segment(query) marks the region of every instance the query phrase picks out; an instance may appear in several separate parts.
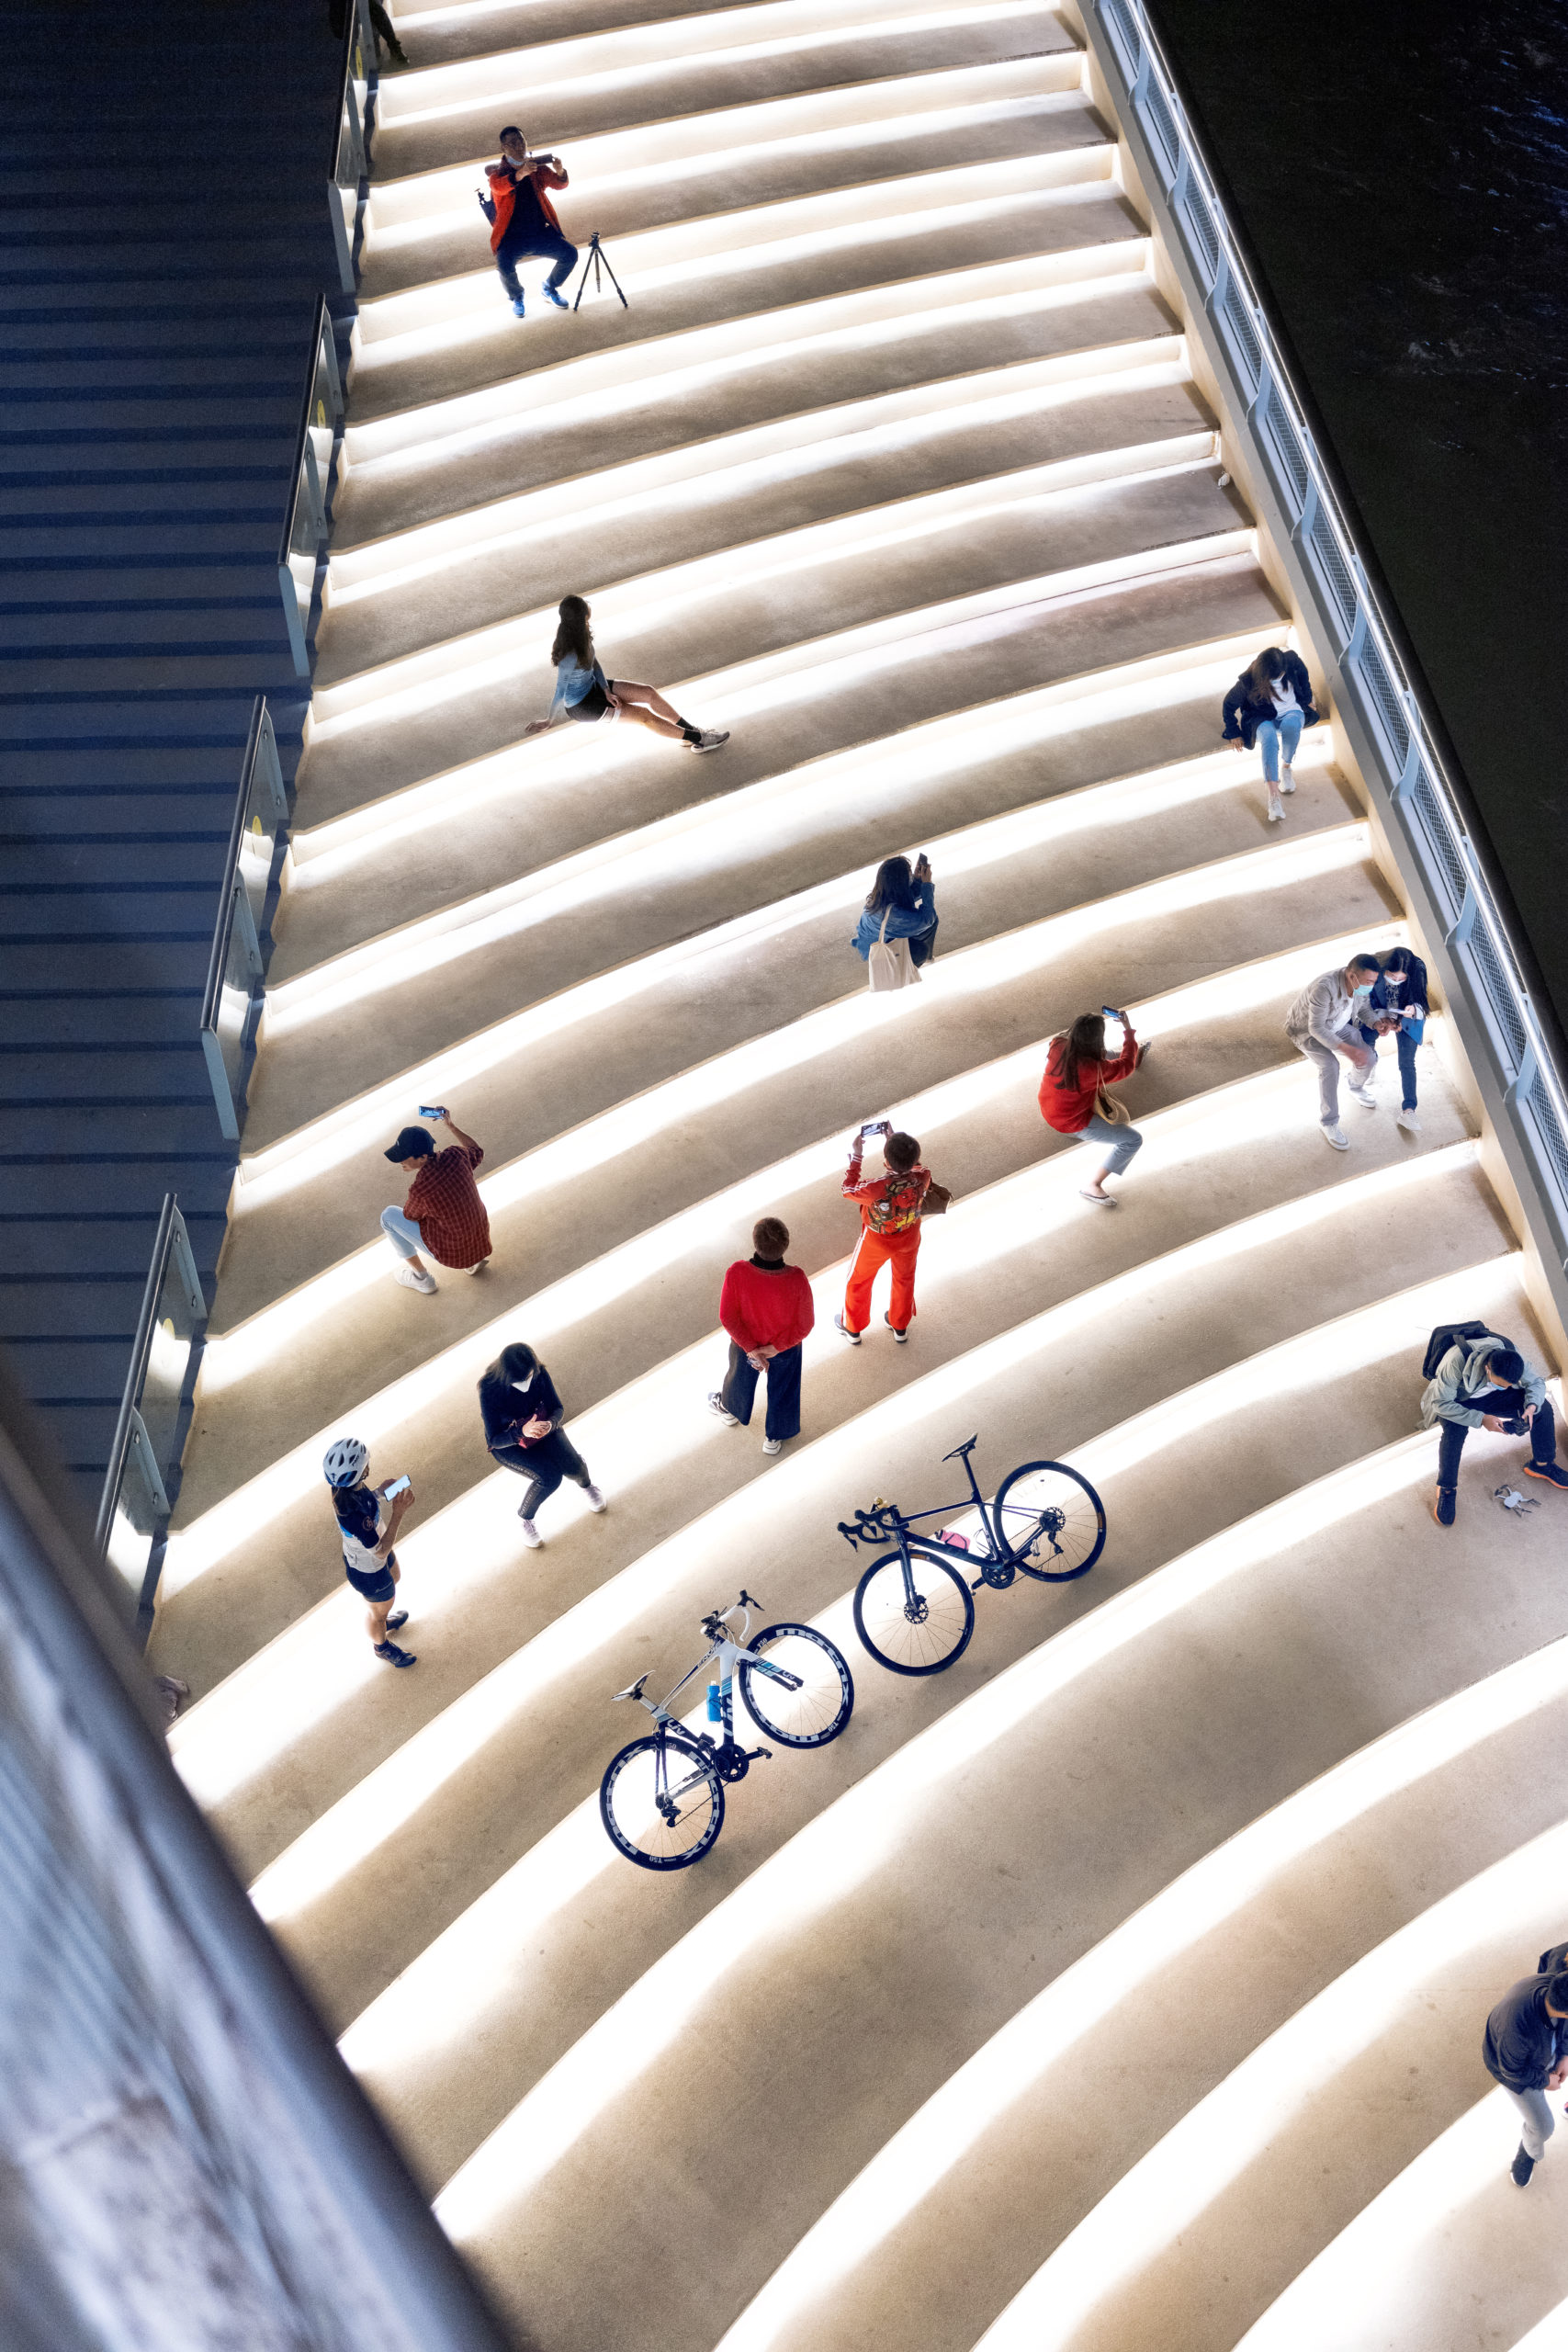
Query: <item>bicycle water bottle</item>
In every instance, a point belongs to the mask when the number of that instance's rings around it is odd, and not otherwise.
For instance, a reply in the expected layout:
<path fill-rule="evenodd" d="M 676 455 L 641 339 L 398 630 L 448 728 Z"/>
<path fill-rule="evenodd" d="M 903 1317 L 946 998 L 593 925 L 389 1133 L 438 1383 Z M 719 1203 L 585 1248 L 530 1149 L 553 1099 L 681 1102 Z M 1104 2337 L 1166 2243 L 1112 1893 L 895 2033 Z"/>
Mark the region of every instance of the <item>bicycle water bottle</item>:
<path fill-rule="evenodd" d="M 722 1721 L 720 1679 L 716 1667 L 707 1687 L 706 1702 L 706 1718 L 709 1723 L 718 1725 Z"/>

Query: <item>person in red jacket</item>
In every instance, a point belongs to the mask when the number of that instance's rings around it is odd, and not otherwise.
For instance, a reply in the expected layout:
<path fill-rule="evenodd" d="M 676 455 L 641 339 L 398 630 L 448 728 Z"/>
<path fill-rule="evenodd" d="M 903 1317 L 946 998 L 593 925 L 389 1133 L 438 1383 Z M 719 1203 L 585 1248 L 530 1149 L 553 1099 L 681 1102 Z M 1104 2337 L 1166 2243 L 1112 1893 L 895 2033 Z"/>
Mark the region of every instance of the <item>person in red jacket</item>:
<path fill-rule="evenodd" d="M 815 1309 L 808 1279 L 802 1270 L 784 1263 L 790 1236 L 782 1220 L 769 1216 L 759 1221 L 753 1230 L 754 1256 L 730 1264 L 725 1278 L 720 1300 L 720 1321 L 730 1340 L 728 1366 L 722 1389 L 709 1395 L 709 1407 L 723 1421 L 749 1426 L 759 1376 L 765 1369 L 768 1382 L 763 1452 L 773 1455 L 799 1432 L 802 1343 L 814 1326 Z"/>
<path fill-rule="evenodd" d="M 859 1345 L 870 1317 L 873 1285 L 883 1263 L 891 1264 L 892 1275 L 890 1311 L 884 1316 L 898 1344 L 907 1343 L 908 1328 L 916 1312 L 914 1297 L 915 1261 L 919 1248 L 921 1203 L 931 1182 L 931 1172 L 920 1164 L 920 1145 L 912 1136 L 893 1132 L 886 1121 L 881 1126 L 885 1175 L 868 1182 L 862 1182 L 862 1159 L 866 1137 L 863 1128 L 852 1138 L 848 1171 L 842 1186 L 843 1196 L 861 1204 L 862 1236 L 850 1272 L 842 1311 L 835 1318 L 836 1328 L 850 1343 Z"/>
<path fill-rule="evenodd" d="M 1079 1188 L 1084 1198 L 1097 1205 L 1114 1207 L 1116 1200 L 1103 1189 L 1105 1177 L 1122 1172 L 1141 1147 L 1143 1136 L 1132 1126 L 1106 1118 L 1100 1106 L 1100 1090 L 1130 1075 L 1141 1064 L 1144 1055 L 1125 1012 L 1115 1014 L 1124 1032 L 1122 1051 L 1107 1058 L 1104 1013 L 1079 1016 L 1067 1032 L 1051 1040 L 1038 1100 L 1043 1118 L 1055 1131 L 1105 1146 L 1108 1155 L 1088 1186 Z"/>
<path fill-rule="evenodd" d="M 501 161 L 486 167 L 493 216 L 491 243 L 502 281 L 518 318 L 525 316 L 525 298 L 517 277 L 516 263 L 521 257 L 548 257 L 554 265 L 543 287 L 547 299 L 562 311 L 569 307 L 560 289 L 577 263 L 579 249 L 565 237 L 547 190 L 569 186 L 569 175 L 556 155 L 533 155 L 517 126 L 509 126 L 500 133 Z"/>

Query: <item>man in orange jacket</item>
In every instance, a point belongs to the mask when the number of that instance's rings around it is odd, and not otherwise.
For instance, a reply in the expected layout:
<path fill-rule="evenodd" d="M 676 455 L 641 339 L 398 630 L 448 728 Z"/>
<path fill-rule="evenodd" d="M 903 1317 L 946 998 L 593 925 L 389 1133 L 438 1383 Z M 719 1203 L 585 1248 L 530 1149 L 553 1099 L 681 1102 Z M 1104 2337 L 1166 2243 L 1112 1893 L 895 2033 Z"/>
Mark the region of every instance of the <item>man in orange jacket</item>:
<path fill-rule="evenodd" d="M 914 1298 L 915 1262 L 920 1241 L 920 1204 L 932 1179 L 920 1161 L 920 1145 L 911 1136 L 892 1131 L 883 1123 L 884 1177 L 863 1183 L 862 1162 L 866 1135 L 859 1131 L 852 1142 L 849 1167 L 841 1192 L 862 1206 L 862 1234 L 849 1276 L 842 1312 L 835 1317 L 836 1328 L 850 1343 L 859 1345 L 870 1316 L 872 1289 L 882 1264 L 888 1263 L 892 1270 L 891 1307 L 885 1318 L 899 1345 L 907 1342 L 908 1325 L 916 1312 Z"/>
<path fill-rule="evenodd" d="M 528 256 L 548 257 L 555 263 L 544 286 L 545 296 L 559 310 L 569 307 L 560 289 L 578 261 L 578 248 L 566 239 L 547 190 L 569 186 L 568 174 L 556 155 L 532 155 L 521 130 L 510 125 L 500 133 L 502 161 L 486 168 L 493 221 L 491 243 L 499 273 L 516 316 L 525 317 L 525 298 L 516 274 L 516 261 Z"/>

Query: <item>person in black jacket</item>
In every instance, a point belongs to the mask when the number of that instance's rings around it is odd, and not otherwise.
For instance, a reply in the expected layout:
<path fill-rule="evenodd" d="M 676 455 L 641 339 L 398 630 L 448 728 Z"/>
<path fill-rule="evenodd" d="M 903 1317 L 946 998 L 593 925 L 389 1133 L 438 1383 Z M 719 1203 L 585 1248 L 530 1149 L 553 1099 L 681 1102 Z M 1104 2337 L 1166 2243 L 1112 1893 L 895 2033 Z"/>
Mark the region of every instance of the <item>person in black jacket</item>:
<path fill-rule="evenodd" d="M 487 1445 L 496 1460 L 530 1481 L 519 1509 L 524 1542 L 529 1548 L 539 1548 L 543 1542 L 535 1522 L 538 1507 L 568 1477 L 583 1488 L 592 1511 L 602 1512 L 607 1508 L 603 1492 L 592 1482 L 586 1464 L 564 1432 L 564 1408 L 548 1374 L 531 1347 L 517 1342 L 505 1348 L 481 1376 L 478 1391 Z"/>
<path fill-rule="evenodd" d="M 1298 655 L 1285 649 L 1271 646 L 1259 653 L 1229 691 L 1223 706 L 1224 736 L 1238 752 L 1258 745 L 1261 752 L 1268 795 L 1268 820 L 1271 823 L 1283 820 L 1282 796 L 1294 793 L 1293 759 L 1303 727 L 1317 720 L 1307 673 Z"/>
<path fill-rule="evenodd" d="M 1512 2178 L 1519 2188 L 1527 2185 L 1555 2125 L 1546 2094 L 1568 2081 L 1568 2038 L 1562 2030 L 1568 2022 L 1568 1973 L 1563 1970 L 1565 1948 L 1560 1946 L 1540 1956 L 1553 1966 L 1517 1982 L 1488 2016 L 1482 2054 L 1488 2072 L 1506 2088 L 1522 2116 L 1522 2141 L 1511 2166 Z"/>
<path fill-rule="evenodd" d="M 1397 947 L 1382 958 L 1381 973 L 1367 1001 L 1370 1012 L 1376 1017 L 1376 1027 L 1360 1024 L 1361 1037 L 1375 1049 L 1379 1035 L 1393 1030 L 1402 1088 L 1402 1105 L 1397 1123 L 1408 1131 L 1419 1132 L 1421 1123 L 1417 1114 L 1416 1050 L 1422 1040 L 1428 1006 L 1428 982 L 1425 962 L 1408 947 Z"/>

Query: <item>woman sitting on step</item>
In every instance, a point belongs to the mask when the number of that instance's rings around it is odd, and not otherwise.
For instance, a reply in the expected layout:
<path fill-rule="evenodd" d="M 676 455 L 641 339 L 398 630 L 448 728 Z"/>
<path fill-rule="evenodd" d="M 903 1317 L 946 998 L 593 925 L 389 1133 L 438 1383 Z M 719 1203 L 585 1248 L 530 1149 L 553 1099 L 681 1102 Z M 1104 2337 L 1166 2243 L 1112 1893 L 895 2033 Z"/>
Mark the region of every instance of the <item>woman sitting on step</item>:
<path fill-rule="evenodd" d="M 1282 797 L 1295 791 L 1292 763 L 1303 727 L 1316 721 L 1308 674 L 1299 656 L 1289 650 L 1272 646 L 1260 652 L 1230 689 L 1223 707 L 1224 737 L 1238 751 L 1257 745 L 1261 752 L 1268 798 L 1267 815 L 1269 823 L 1283 820 Z"/>
<path fill-rule="evenodd" d="M 869 959 L 871 948 L 882 938 L 908 940 L 911 961 L 918 968 L 932 956 L 938 920 L 931 865 L 923 852 L 914 867 L 901 855 L 884 860 L 877 871 L 872 891 L 866 899 L 852 944 L 863 962 Z"/>
<path fill-rule="evenodd" d="M 559 622 L 550 654 L 557 670 L 557 684 L 549 712 L 544 719 L 531 722 L 524 730 L 525 740 L 546 732 L 563 710 L 568 719 L 581 724 L 612 720 L 623 714 L 659 735 L 685 743 L 693 752 L 714 752 L 728 740 L 728 731 L 700 729 L 680 717 L 660 692 L 649 685 L 607 678 L 596 657 L 590 627 L 591 608 L 582 597 L 569 594 L 558 605 Z"/>

